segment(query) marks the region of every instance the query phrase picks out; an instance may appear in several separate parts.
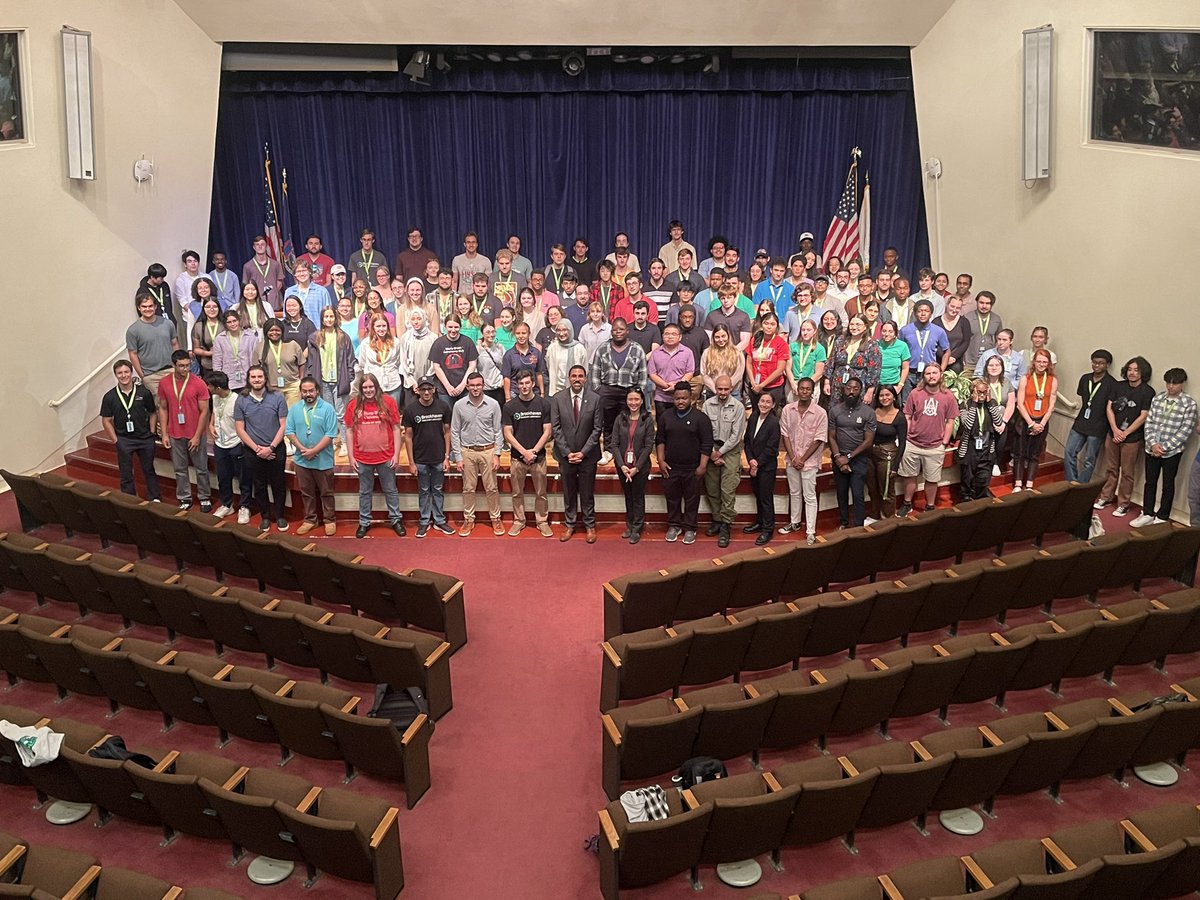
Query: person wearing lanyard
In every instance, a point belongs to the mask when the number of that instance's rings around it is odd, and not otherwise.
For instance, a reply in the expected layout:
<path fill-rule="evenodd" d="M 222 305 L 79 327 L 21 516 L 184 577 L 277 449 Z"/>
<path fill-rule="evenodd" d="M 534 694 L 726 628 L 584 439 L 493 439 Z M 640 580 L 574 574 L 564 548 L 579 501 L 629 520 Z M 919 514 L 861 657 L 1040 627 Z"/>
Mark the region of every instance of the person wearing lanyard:
<path fill-rule="evenodd" d="M 338 313 L 330 306 L 321 312 L 321 328 L 309 337 L 309 350 L 306 361 L 306 375 L 311 376 L 317 380 L 320 394 L 325 401 L 334 407 L 339 423 L 344 419 L 346 405 L 354 379 L 356 362 L 351 339 L 340 325 Z M 342 424 L 340 434 L 335 443 L 335 456 L 340 453 L 345 445 L 345 430 Z M 342 302 L 348 302 L 344 297 Z"/>
<path fill-rule="evenodd" d="M 285 471 L 286 455 L 282 450 L 288 410 L 282 395 L 269 389 L 265 367 L 256 364 L 251 367 L 248 374 L 248 391 L 236 399 L 234 411 L 235 430 L 242 442 L 254 455 L 249 459 L 253 475 L 254 495 L 258 502 L 261 516 L 260 531 L 268 532 L 272 516 L 280 532 L 287 531 L 289 526 L 283 515 L 285 499 Z"/>
<path fill-rule="evenodd" d="M 786 281 L 787 265 L 785 260 L 777 257 L 771 261 L 769 280 L 762 282 L 755 287 L 752 299 L 756 307 L 765 300 L 770 300 L 778 318 L 783 321 L 790 306 L 794 289 Z"/>
<path fill-rule="evenodd" d="M 271 320 L 264 328 L 264 339 L 259 360 L 267 370 L 269 382 L 274 389 L 280 391 L 289 407 L 299 401 L 299 380 L 302 363 L 302 350 L 296 342 L 283 340 L 283 324 L 278 320 Z"/>
<path fill-rule="evenodd" d="M 154 467 L 155 443 L 154 437 L 157 427 L 157 407 L 154 398 L 146 387 L 133 381 L 134 372 L 132 362 L 119 358 L 112 367 L 117 385 L 102 397 L 100 412 L 103 428 L 116 445 L 121 492 L 136 496 L 133 460 L 137 456 L 147 487 L 147 497 L 152 501 L 160 501 L 161 493 Z"/>
<path fill-rule="evenodd" d="M 994 312 L 995 296 L 992 292 L 984 290 L 978 293 L 975 300 L 976 308 L 973 316 L 969 319 L 972 335 L 972 340 L 964 356 L 964 370 L 978 374 L 977 365 L 983 355 L 996 346 L 996 336 L 1004 327 L 1001 317 Z"/>
<path fill-rule="evenodd" d="M 177 325 L 177 314 L 170 286 L 166 283 L 167 269 L 160 263 L 152 263 L 147 270 L 147 275 L 140 280 L 135 296 L 135 305 L 138 297 L 145 293 L 153 296 L 157 304 L 157 314 L 168 319 L 173 325 Z"/>
<path fill-rule="evenodd" d="M 497 314 L 500 308 L 514 306 L 520 290 L 526 286 L 526 280 L 523 275 L 513 270 L 513 254 L 507 249 L 500 249 L 496 255 L 496 271 L 492 273 L 489 279 L 489 283 Z"/>
<path fill-rule="evenodd" d="M 639 544 L 645 521 L 645 490 L 650 468 L 650 457 L 654 444 L 654 425 L 652 417 L 645 405 L 645 399 L 638 387 L 631 387 L 626 391 L 624 408 L 617 414 L 608 442 L 618 462 L 618 478 L 624 495 L 626 527 L 621 536 L 632 544 Z"/>
<path fill-rule="evenodd" d="M 705 488 L 713 520 L 706 530 L 706 537 L 718 536 L 718 547 L 723 548 L 729 546 L 731 529 L 736 513 L 736 492 L 740 482 L 743 442 L 746 426 L 745 408 L 742 402 L 732 396 L 732 379 L 727 375 L 720 375 L 714 380 L 715 394 L 703 403 L 702 411 L 709 419 L 713 444 L 704 478 Z"/>
<path fill-rule="evenodd" d="M 567 274 L 571 274 L 577 283 L 577 276 L 574 269 L 566 265 L 566 259 L 567 253 L 565 245 L 561 243 L 554 243 L 550 249 L 551 263 L 544 269 L 544 275 L 547 283 L 555 295 L 555 299 L 547 298 L 546 303 L 559 306 L 563 302 L 565 281 Z"/>
<path fill-rule="evenodd" d="M 230 390 L 241 391 L 247 386 L 246 375 L 255 357 L 255 351 L 258 341 L 256 333 L 243 331 L 240 313 L 236 307 L 232 307 L 223 314 L 225 328 L 214 340 L 212 362 L 214 371 L 223 373 L 227 376 Z"/>
<path fill-rule="evenodd" d="M 333 406 L 320 397 L 320 387 L 316 379 L 306 375 L 300 382 L 300 402 L 290 408 L 286 418 L 285 436 L 293 447 L 293 461 L 303 503 L 305 520 L 296 531 L 302 536 L 323 523 L 326 536 L 336 534 L 334 496 L 334 460 L 333 441 L 338 435 L 338 418 Z M 321 508 L 318 521 L 318 502 Z"/>
<path fill-rule="evenodd" d="M 746 429 L 745 447 L 751 482 L 756 502 L 756 522 L 742 529 L 744 533 L 758 533 L 755 544 L 761 546 L 767 544 L 773 536 L 775 527 L 774 490 L 777 473 L 780 441 L 780 416 L 774 415 L 775 399 L 768 391 L 759 395 L 755 410 L 751 414 Z"/>
<path fill-rule="evenodd" d="M 1109 432 L 1106 410 L 1108 400 L 1116 381 L 1108 371 L 1113 359 L 1112 355 L 1107 349 L 1097 349 L 1091 356 L 1091 371 L 1081 376 L 1077 389 L 1077 395 L 1080 399 L 1080 407 L 1067 438 L 1064 453 L 1064 468 L 1067 481 L 1085 483 L 1091 480 L 1100 448 Z M 1082 452 L 1082 465 L 1079 459 Z"/>
<path fill-rule="evenodd" d="M 196 470 L 197 493 L 201 511 L 207 513 L 212 510 L 207 451 L 207 428 L 209 416 L 209 392 L 203 381 L 190 373 L 191 358 L 187 351 L 177 349 L 172 355 L 173 371 L 158 384 L 158 418 L 164 447 L 170 451 L 176 480 L 176 497 L 181 509 L 190 509 L 192 498 L 189 465 Z"/>
<path fill-rule="evenodd" d="M 1047 422 L 1055 407 L 1057 398 L 1057 379 L 1054 374 L 1049 351 L 1043 348 L 1034 351 L 1031 371 L 1021 377 L 1017 390 L 1017 410 L 1024 422 L 1024 427 L 1017 431 L 1017 447 L 1014 456 L 1014 492 L 1021 491 L 1024 478 L 1024 489 L 1032 491 L 1039 464 L 1040 456 L 1045 447 L 1047 435 Z"/>
<path fill-rule="evenodd" d="M 600 262 L 597 267 L 598 279 L 590 288 L 590 300 L 601 304 L 605 318 L 608 318 L 613 305 L 625 299 L 625 293 L 624 288 L 613 280 L 616 268 L 613 263 L 606 259 Z"/>
<path fill-rule="evenodd" d="M 295 296 L 300 302 L 304 314 L 313 324 L 320 321 L 320 311 L 331 304 L 329 292 L 325 287 L 312 281 L 312 271 L 307 261 L 298 261 L 293 270 L 295 283 L 287 289 L 284 295 L 284 299 Z"/>
<path fill-rule="evenodd" d="M 1187 380 L 1187 372 L 1181 368 L 1170 368 L 1164 374 L 1165 390 L 1156 395 L 1152 402 L 1145 426 L 1145 481 L 1142 514 L 1130 522 L 1133 528 L 1170 521 L 1175 492 L 1175 482 L 1184 447 L 1198 425 L 1197 402 L 1183 390 Z M 1160 475 L 1164 481 L 1156 512 L 1155 503 Z M 1193 498 L 1192 515 L 1193 519 L 1198 515 Z"/>
<path fill-rule="evenodd" d="M 227 268 L 227 255 L 222 251 L 214 251 L 212 255 L 213 269 L 207 274 L 216 286 L 218 299 L 223 311 L 236 304 L 240 298 L 241 284 L 237 276 Z"/>
<path fill-rule="evenodd" d="M 360 280 L 369 285 L 375 283 L 375 271 L 382 266 L 386 266 L 387 252 L 375 248 L 375 232 L 370 228 L 362 228 L 359 238 L 361 249 L 351 254 L 348 264 L 352 284 Z"/>
<path fill-rule="evenodd" d="M 254 254 L 243 266 L 241 281 L 243 285 L 254 283 L 263 302 L 272 304 L 275 309 L 281 309 L 283 300 L 282 293 L 284 282 L 284 272 L 279 262 L 267 254 L 267 242 L 264 235 L 260 234 L 255 236 L 252 243 Z"/>
<path fill-rule="evenodd" d="M 913 312 L 914 321 L 907 323 L 898 329 L 898 337 L 909 346 L 911 360 L 907 377 L 902 385 L 902 403 L 921 382 L 921 376 L 926 366 L 934 362 L 944 370 L 948 364 L 949 350 L 949 340 L 943 328 L 931 322 L 933 307 L 929 301 L 923 299 L 915 304 Z"/>
<path fill-rule="evenodd" d="M 248 525 L 254 498 L 253 477 L 248 455 L 236 431 L 234 412 L 237 398 L 229 387 L 228 377 L 223 372 L 215 371 L 204 377 L 211 393 L 213 411 L 209 425 L 209 437 L 213 440 L 220 504 L 213 514 L 218 518 L 225 518 L 233 513 L 233 477 L 237 476 L 241 495 L 237 518 L 238 524 Z"/>

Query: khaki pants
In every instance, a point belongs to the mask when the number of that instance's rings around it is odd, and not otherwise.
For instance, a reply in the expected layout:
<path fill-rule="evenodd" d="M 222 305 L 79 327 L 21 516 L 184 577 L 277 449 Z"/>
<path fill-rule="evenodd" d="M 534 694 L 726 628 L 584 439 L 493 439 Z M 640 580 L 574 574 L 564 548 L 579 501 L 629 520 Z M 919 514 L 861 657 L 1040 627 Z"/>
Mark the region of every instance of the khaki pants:
<path fill-rule="evenodd" d="M 1143 441 L 1115 443 L 1110 435 L 1105 441 L 1106 479 L 1100 494 L 1100 498 L 1108 500 L 1116 499 L 1118 506 L 1128 506 L 1131 500 L 1137 464 L 1142 455 L 1144 445 Z"/>
<path fill-rule="evenodd" d="M 495 471 L 492 466 L 493 451 L 479 451 L 462 448 L 463 504 L 464 521 L 469 523 L 474 521 L 478 482 L 482 480 L 490 517 L 497 522 L 501 516 L 499 496 Z"/>
<path fill-rule="evenodd" d="M 524 499 L 524 483 L 527 474 L 532 477 L 535 495 L 534 515 L 536 524 L 548 523 L 548 501 L 546 489 L 547 481 L 545 456 L 531 464 L 527 464 L 518 457 L 513 458 L 510 463 L 511 492 L 514 523 L 526 524 L 526 517 Z"/>
<path fill-rule="evenodd" d="M 736 493 L 740 478 L 740 470 L 742 447 L 740 443 L 724 455 L 724 465 L 716 466 L 710 460 L 705 473 L 705 487 L 714 523 L 731 524 L 736 516 L 735 507 Z"/>

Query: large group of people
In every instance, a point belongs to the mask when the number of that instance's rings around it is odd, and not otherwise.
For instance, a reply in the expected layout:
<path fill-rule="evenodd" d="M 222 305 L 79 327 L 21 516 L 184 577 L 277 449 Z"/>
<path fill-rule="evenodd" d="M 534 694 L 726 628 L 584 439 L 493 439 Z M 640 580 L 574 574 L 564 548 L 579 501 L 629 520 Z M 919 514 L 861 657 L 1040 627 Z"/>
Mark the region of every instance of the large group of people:
<path fill-rule="evenodd" d="M 774 538 L 777 468 L 785 467 L 789 516 L 778 532 L 816 538 L 817 476 L 828 452 L 842 527 L 912 513 L 923 480 L 925 509 L 934 506 L 948 452 L 958 462 L 964 498 L 986 496 L 991 479 L 1011 467 L 1012 491 L 1033 489 L 1055 406 L 1076 404 L 1060 390 L 1047 328 L 1035 327 L 1024 351 L 1001 319 L 993 292 L 974 290 L 972 277 L 919 269 L 911 282 L 892 246 L 873 272 L 856 259 L 821 258 L 808 231 L 786 257 L 758 249 L 744 269 L 740 249 L 718 234 L 709 240 L 704 260 L 672 220 L 667 241 L 644 267 L 622 232 L 598 261 L 584 238 L 550 247 L 548 264 L 535 268 L 515 234 L 491 258 L 479 252 L 478 235 L 464 234 L 463 251 L 444 263 L 413 227 L 403 250 L 391 261 L 367 228 L 345 264 L 332 260 L 314 233 L 297 259 L 280 264 L 260 234 L 239 274 L 220 250 L 203 273 L 198 252 L 185 251 L 174 283 L 161 263 L 151 264 L 135 293 L 136 316 L 100 415 L 118 450 L 122 490 L 134 492 L 134 459 L 151 475 L 156 441 L 171 451 L 179 505 L 198 501 L 201 510 L 248 523 L 257 508 L 261 530 L 290 527 L 283 513 L 286 459 L 291 457 L 304 505 L 303 535 L 319 527 L 335 535 L 333 473 L 340 458 L 360 477 L 359 538 L 371 528 L 375 483 L 383 493 L 389 526 L 406 535 L 395 479 L 403 464 L 418 481 L 417 533 L 472 534 L 481 482 L 494 534 L 518 535 L 528 526 L 552 538 L 547 492 L 547 452 L 557 461 L 565 509 L 560 540 L 596 540 L 595 484 L 598 469 L 614 473 L 626 499 L 625 539 L 637 544 L 644 530 L 647 481 L 656 466 L 668 510 L 667 541 L 695 542 L 702 494 L 712 511 L 706 534 L 729 545 L 740 478 L 747 474 L 755 497 L 755 521 L 741 529 L 762 545 Z M 1151 387 L 1151 363 L 1137 355 L 1111 376 L 1112 353 L 1099 349 L 1076 391 L 1079 408 L 1064 449 L 1068 479 L 1105 478 L 1097 508 L 1116 502 L 1115 516 L 1130 513 L 1136 468 L 1145 465 L 1145 495 L 1135 525 L 1169 517 L 1183 448 L 1197 426 L 1197 404 L 1184 390 L 1186 372 L 1169 369 L 1161 393 Z M 463 520 L 456 530 L 444 514 L 444 476 L 451 469 L 463 476 Z M 513 518 L 505 528 L 496 478 L 503 453 L 508 452 Z M 1200 515 L 1200 466 L 1192 466 L 1192 521 Z M 213 502 L 207 445 L 214 442 L 217 502 Z M 527 481 L 533 485 L 532 522 L 524 502 Z M 159 499 L 155 479 L 148 476 L 150 500 Z"/>

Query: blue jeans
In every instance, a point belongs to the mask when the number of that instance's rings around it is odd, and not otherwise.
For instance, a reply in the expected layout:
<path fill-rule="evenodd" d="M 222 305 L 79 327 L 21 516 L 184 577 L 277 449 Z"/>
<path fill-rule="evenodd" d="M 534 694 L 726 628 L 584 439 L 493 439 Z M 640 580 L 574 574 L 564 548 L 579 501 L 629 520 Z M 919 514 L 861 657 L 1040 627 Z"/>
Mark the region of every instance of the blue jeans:
<path fill-rule="evenodd" d="M 337 384 L 323 383 L 321 387 L 321 397 L 334 407 L 337 418 L 339 436 L 344 445 L 346 441 L 346 428 L 344 423 L 347 401 L 347 397 L 336 394 Z"/>
<path fill-rule="evenodd" d="M 1091 481 L 1098 454 L 1103 442 L 1103 436 L 1089 436 L 1072 429 L 1067 437 L 1064 454 L 1064 467 L 1067 480 L 1082 483 L 1086 483 Z M 1082 450 L 1084 455 L 1082 468 L 1078 464 L 1078 457 Z"/>
<path fill-rule="evenodd" d="M 394 468 L 386 463 L 366 464 L 359 461 L 358 465 L 359 479 L 359 526 L 370 526 L 372 519 L 372 505 L 374 481 L 377 476 L 385 498 L 389 524 L 394 525 L 402 521 Z"/>
<path fill-rule="evenodd" d="M 419 493 L 419 512 L 421 525 L 428 525 L 431 521 L 438 525 L 445 525 L 443 485 L 444 481 L 444 465 L 417 464 L 417 473 Z"/>

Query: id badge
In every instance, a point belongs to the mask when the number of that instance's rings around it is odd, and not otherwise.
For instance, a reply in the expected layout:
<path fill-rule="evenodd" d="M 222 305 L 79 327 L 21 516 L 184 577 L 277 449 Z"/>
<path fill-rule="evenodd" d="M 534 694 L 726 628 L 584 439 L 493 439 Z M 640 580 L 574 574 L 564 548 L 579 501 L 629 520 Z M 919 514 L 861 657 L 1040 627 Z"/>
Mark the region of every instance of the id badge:
<path fill-rule="evenodd" d="M 285 379 L 281 376 L 277 378 L 277 388 L 283 388 L 285 384 L 284 380 Z"/>
<path fill-rule="evenodd" d="M 984 448 L 984 439 L 982 435 L 980 435 L 975 438 L 975 449 L 978 451 L 982 451 Z"/>
<path fill-rule="evenodd" d="M 919 361 L 917 367 L 917 372 L 922 373 L 926 365 L 925 361 Z"/>
<path fill-rule="evenodd" d="M 1043 405 L 1043 401 L 1040 399 L 1036 399 L 1034 406 L 1034 411 L 1039 413 L 1042 409 Z"/>
<path fill-rule="evenodd" d="M 179 412 L 177 415 L 177 420 L 178 424 L 182 425 L 186 424 L 186 418 L 184 412 Z"/>
<path fill-rule="evenodd" d="M 626 465 L 632 465 L 634 462 L 634 454 L 631 450 L 627 450 L 625 455 L 625 459 Z"/>
<path fill-rule="evenodd" d="M 841 378 L 843 384 L 847 384 L 850 377 L 850 374 L 848 370 L 843 373 L 842 380 Z"/>
<path fill-rule="evenodd" d="M 1085 420 L 1090 419 L 1091 414 L 1091 410 L 1090 405 L 1084 408 L 1083 417 Z"/>
<path fill-rule="evenodd" d="M 127 433 L 133 433 L 135 429 L 134 428 L 134 424 L 131 420 L 127 420 L 125 429 Z"/>

